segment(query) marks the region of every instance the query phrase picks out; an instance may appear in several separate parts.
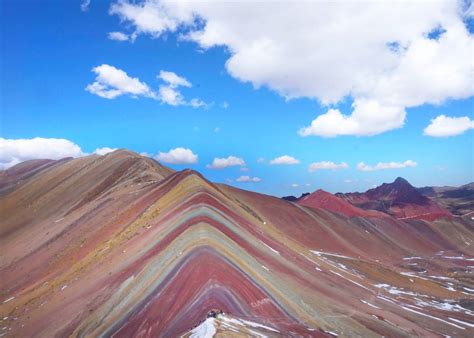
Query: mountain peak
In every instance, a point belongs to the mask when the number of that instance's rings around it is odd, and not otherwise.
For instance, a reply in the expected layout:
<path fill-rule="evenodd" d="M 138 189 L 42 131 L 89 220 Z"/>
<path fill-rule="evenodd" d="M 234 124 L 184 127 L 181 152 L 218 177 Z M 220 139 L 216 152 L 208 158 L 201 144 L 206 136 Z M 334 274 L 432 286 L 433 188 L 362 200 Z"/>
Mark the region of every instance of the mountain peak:
<path fill-rule="evenodd" d="M 449 213 L 427 197 L 422 194 L 418 189 L 413 186 L 405 179 L 401 177 L 397 177 L 392 183 L 385 183 L 379 186 L 369 190 L 364 193 L 352 193 L 342 195 L 344 199 L 348 201 L 354 205 L 366 210 L 378 210 L 397 217 L 430 217 L 449 216 Z"/>
<path fill-rule="evenodd" d="M 393 183 L 400 184 L 406 184 L 411 185 L 407 180 L 401 177 L 397 177 Z"/>
<path fill-rule="evenodd" d="M 111 152 L 106 154 L 107 155 L 111 157 L 119 157 L 123 156 L 130 157 L 138 157 L 142 156 L 137 153 L 127 149 L 119 148 L 121 149 L 117 149 Z"/>
<path fill-rule="evenodd" d="M 390 200 L 393 202 L 412 203 L 419 204 L 423 204 L 427 203 L 427 198 L 417 191 L 417 189 L 410 184 L 405 178 L 397 177 L 394 182 L 390 183 L 385 183 L 375 188 L 369 190 L 365 193 L 372 199 L 381 200 Z"/>

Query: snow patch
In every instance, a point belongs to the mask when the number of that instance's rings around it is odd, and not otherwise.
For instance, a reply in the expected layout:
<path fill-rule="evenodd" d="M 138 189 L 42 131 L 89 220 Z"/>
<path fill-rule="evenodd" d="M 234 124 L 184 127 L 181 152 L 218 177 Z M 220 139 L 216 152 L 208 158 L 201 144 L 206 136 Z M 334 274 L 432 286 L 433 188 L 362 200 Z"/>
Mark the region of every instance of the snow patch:
<path fill-rule="evenodd" d="M 374 305 L 366 301 L 360 299 L 361 302 L 371 307 L 378 309 L 380 309 L 380 307 Z"/>
<path fill-rule="evenodd" d="M 279 331 L 271 327 L 258 323 L 242 319 L 231 318 L 226 316 L 220 316 L 219 319 L 221 319 L 225 322 L 231 323 L 244 326 L 246 327 L 250 326 L 250 327 L 268 330 L 274 332 L 279 333 Z"/>
<path fill-rule="evenodd" d="M 263 242 L 262 241 L 263 244 L 275 253 L 279 255 L 280 253 L 276 250 L 271 247 Z"/>
<path fill-rule="evenodd" d="M 331 256 L 342 258 L 349 259 L 355 259 L 352 257 L 350 257 L 342 255 L 330 253 L 326 253 L 321 251 L 311 250 L 310 250 L 312 253 L 318 256 L 326 255 Z"/>
<path fill-rule="evenodd" d="M 329 270 L 329 271 L 338 276 L 358 286 L 365 289 L 371 291 L 368 288 L 362 285 L 361 284 L 354 281 L 336 272 L 331 270 Z"/>
<path fill-rule="evenodd" d="M 461 260 L 470 261 L 474 261 L 474 258 L 467 258 L 463 256 L 442 256 L 442 258 L 454 260 Z"/>
<path fill-rule="evenodd" d="M 215 318 L 211 317 L 209 318 L 208 318 L 202 323 L 191 331 L 191 333 L 190 337 L 193 338 L 209 338 L 213 337 L 216 333 L 215 322 Z"/>
<path fill-rule="evenodd" d="M 377 288 L 379 288 L 383 289 L 391 294 L 396 295 L 407 295 L 416 296 L 419 294 L 410 291 L 406 291 L 402 289 L 397 288 L 388 284 L 377 284 L 373 285 Z"/>
<path fill-rule="evenodd" d="M 414 310 L 406 306 L 400 306 L 404 309 L 411 312 L 427 317 L 438 321 L 443 322 L 447 324 L 460 329 L 465 330 L 465 328 L 461 326 L 457 325 L 442 319 L 426 314 L 425 313 Z"/>
<path fill-rule="evenodd" d="M 468 326 L 472 328 L 474 328 L 474 324 L 470 323 L 471 322 L 466 322 L 461 320 L 449 317 L 447 317 L 451 320 L 460 324 L 463 324 Z"/>

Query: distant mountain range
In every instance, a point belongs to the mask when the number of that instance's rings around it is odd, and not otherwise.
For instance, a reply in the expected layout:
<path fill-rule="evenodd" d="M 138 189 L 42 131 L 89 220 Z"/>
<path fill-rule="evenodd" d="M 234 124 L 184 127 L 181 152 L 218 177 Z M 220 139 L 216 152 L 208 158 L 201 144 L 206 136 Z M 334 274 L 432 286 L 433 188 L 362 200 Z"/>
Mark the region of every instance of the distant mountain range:
<path fill-rule="evenodd" d="M 474 211 L 474 182 L 458 187 L 451 187 L 447 186 L 443 187 L 426 187 L 418 188 L 419 192 L 437 202 L 441 206 L 449 210 L 454 214 L 459 215 L 463 215 L 468 213 Z"/>
<path fill-rule="evenodd" d="M 341 198 L 323 190 L 320 189 L 318 190 L 299 199 L 298 199 L 297 203 L 308 207 L 325 209 L 333 212 L 342 214 L 351 217 L 355 216 L 364 217 L 381 217 L 384 215 L 379 212 L 371 210 L 365 210 L 354 205 L 350 203 L 343 198 Z"/>
<path fill-rule="evenodd" d="M 72 159 L 27 161 L 0 173 L 0 316 L 4 337 L 94 337 L 98 336 L 135 337 L 264 336 L 325 337 L 343 336 L 366 337 L 450 336 L 471 337 L 474 293 L 472 270 L 474 258 L 474 231 L 471 216 L 452 216 L 437 199 L 468 201 L 471 195 L 433 187 L 433 201 L 402 179 L 362 193 L 335 195 L 319 190 L 294 202 L 211 182 L 194 170 L 175 171 L 151 159 L 126 150 L 118 150 L 103 156 L 95 155 Z"/>
<path fill-rule="evenodd" d="M 300 197 L 290 196 L 283 197 L 283 199 L 311 207 L 321 208 L 336 212 L 342 212 L 349 216 L 364 215 L 363 211 L 378 211 L 399 218 L 416 218 L 435 219 L 452 215 L 465 215 L 474 211 L 474 183 L 467 184 L 459 187 L 431 187 L 415 188 L 406 180 L 400 177 L 391 183 L 385 183 L 378 187 L 369 190 L 363 193 L 341 193 L 331 194 L 322 190 L 318 190 L 312 193 L 304 193 Z"/>
<path fill-rule="evenodd" d="M 398 218 L 420 218 L 433 220 L 442 217 L 447 217 L 451 215 L 450 212 L 440 206 L 429 198 L 423 195 L 405 179 L 399 177 L 393 183 L 385 183 L 378 187 L 369 190 L 364 193 L 355 193 L 337 194 L 337 196 L 349 202 L 354 205 L 367 210 L 377 210 Z"/>

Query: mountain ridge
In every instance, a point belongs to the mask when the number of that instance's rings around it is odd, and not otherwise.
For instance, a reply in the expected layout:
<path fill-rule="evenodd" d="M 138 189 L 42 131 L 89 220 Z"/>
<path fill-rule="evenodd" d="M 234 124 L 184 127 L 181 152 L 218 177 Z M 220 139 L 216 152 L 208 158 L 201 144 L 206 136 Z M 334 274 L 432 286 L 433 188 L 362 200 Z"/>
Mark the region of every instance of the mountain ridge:
<path fill-rule="evenodd" d="M 390 217 L 351 217 L 212 182 L 194 170 L 166 171 L 136 154 L 120 153 L 58 162 L 24 180 L 0 198 L 0 219 L 9 220 L 0 224 L 2 252 L 0 264 L 3 285 L 0 302 L 3 325 L 19 336 L 86 336 L 107 335 L 130 336 L 175 336 L 186 335 L 205 321 L 211 311 L 225 313 L 218 321 L 219 331 L 229 317 L 236 321 L 242 335 L 255 325 L 264 325 L 266 333 L 272 332 L 276 335 L 327 336 L 349 332 L 363 336 L 404 336 L 409 332 L 419 335 L 428 335 L 433 331 L 462 336 L 468 327 L 452 320 L 468 321 L 469 311 L 460 305 L 472 298 L 468 272 L 463 272 L 474 253 L 465 242 L 472 234 L 466 218 L 441 219 L 436 222 L 421 220 L 400 220 Z M 438 303 L 447 298 L 462 309 L 454 312 L 427 307 L 418 315 L 405 309 L 419 305 L 417 299 Z M 418 268 L 406 263 L 415 256 L 420 258 Z M 392 292 L 406 292 L 403 299 L 395 297 Z M 429 277 L 450 275 L 449 281 Z M 422 267 L 427 270 L 418 279 L 417 274 Z M 462 259 L 444 258 L 454 256 Z"/>
<path fill-rule="evenodd" d="M 335 194 L 339 197 L 360 208 L 368 210 L 377 210 L 393 216 L 397 218 L 417 218 L 434 220 L 441 217 L 450 217 L 451 213 L 440 206 L 429 198 L 423 195 L 405 179 L 398 177 L 393 183 L 384 183 L 377 187 L 370 189 L 363 193 L 355 193 Z"/>
<path fill-rule="evenodd" d="M 298 199 L 296 203 L 309 207 L 322 209 L 337 213 L 340 213 L 350 217 L 356 217 L 354 216 L 365 217 L 383 217 L 385 214 L 375 211 L 369 210 L 365 210 L 357 207 L 353 205 L 344 199 L 325 191 L 321 189 L 319 189 L 314 192 L 299 199 Z"/>

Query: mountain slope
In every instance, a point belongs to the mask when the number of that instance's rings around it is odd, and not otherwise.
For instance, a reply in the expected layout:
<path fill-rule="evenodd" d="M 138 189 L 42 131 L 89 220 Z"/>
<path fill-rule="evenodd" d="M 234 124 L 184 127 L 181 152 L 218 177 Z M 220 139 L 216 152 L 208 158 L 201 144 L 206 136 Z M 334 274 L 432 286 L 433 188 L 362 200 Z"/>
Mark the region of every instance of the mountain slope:
<path fill-rule="evenodd" d="M 452 213 L 458 215 L 464 215 L 474 213 L 474 182 L 458 187 L 428 187 L 418 188 L 419 192 L 433 200 L 441 206 L 448 210 Z"/>
<path fill-rule="evenodd" d="M 353 205 L 366 210 L 377 210 L 388 214 L 398 218 L 417 218 L 430 220 L 434 220 L 441 217 L 450 217 L 451 215 L 448 211 L 437 204 L 429 198 L 423 195 L 405 179 L 399 177 L 393 183 L 385 183 L 375 188 L 369 190 L 364 193 L 340 193 L 335 195 L 344 199 Z"/>
<path fill-rule="evenodd" d="M 351 217 L 357 216 L 362 217 L 380 217 L 384 216 L 383 213 L 378 212 L 370 210 L 364 210 L 354 206 L 345 200 L 323 190 L 320 189 L 312 193 L 303 197 L 297 201 L 298 204 L 313 208 L 318 208 L 342 214 Z"/>
<path fill-rule="evenodd" d="M 173 172 L 133 153 L 117 152 L 101 157 L 90 157 L 58 163 L 37 173 L 0 198 L 0 218 L 15 221 L 18 228 L 2 221 L 0 272 L 2 279 L 0 313 L 7 335 L 22 336 L 188 336 L 205 331 L 245 335 L 261 333 L 271 336 L 314 336 L 349 335 L 369 337 L 376 336 L 427 336 L 435 333 L 454 336 L 469 336 L 474 286 L 468 270 L 474 253 L 471 246 L 473 233 L 469 218 L 441 219 L 435 222 L 419 220 L 399 220 L 392 218 L 348 217 L 343 214 L 310 208 L 273 197 L 210 182 L 197 172 L 190 170 Z M 34 216 L 22 216 L 28 202 L 39 209 Z"/>
<path fill-rule="evenodd" d="M 0 229 L 0 235 L 8 235 L 13 232 L 21 231 L 23 227 L 38 219 L 42 220 L 50 217 L 54 214 L 61 218 L 100 196 L 107 195 L 114 190 L 118 190 L 144 183 L 158 181 L 170 174 L 172 170 L 161 165 L 152 160 L 125 150 L 118 150 L 111 154 L 100 156 L 95 155 L 74 159 L 68 159 L 50 162 L 38 169 L 38 161 L 32 163 L 33 170 L 29 170 L 27 175 L 23 174 L 23 168 L 27 165 L 21 164 L 1 173 L 0 178 L 0 184 L 11 185 L 13 179 L 15 190 L 3 197 L 0 206 L 0 214 L 4 215 L 4 223 Z"/>

